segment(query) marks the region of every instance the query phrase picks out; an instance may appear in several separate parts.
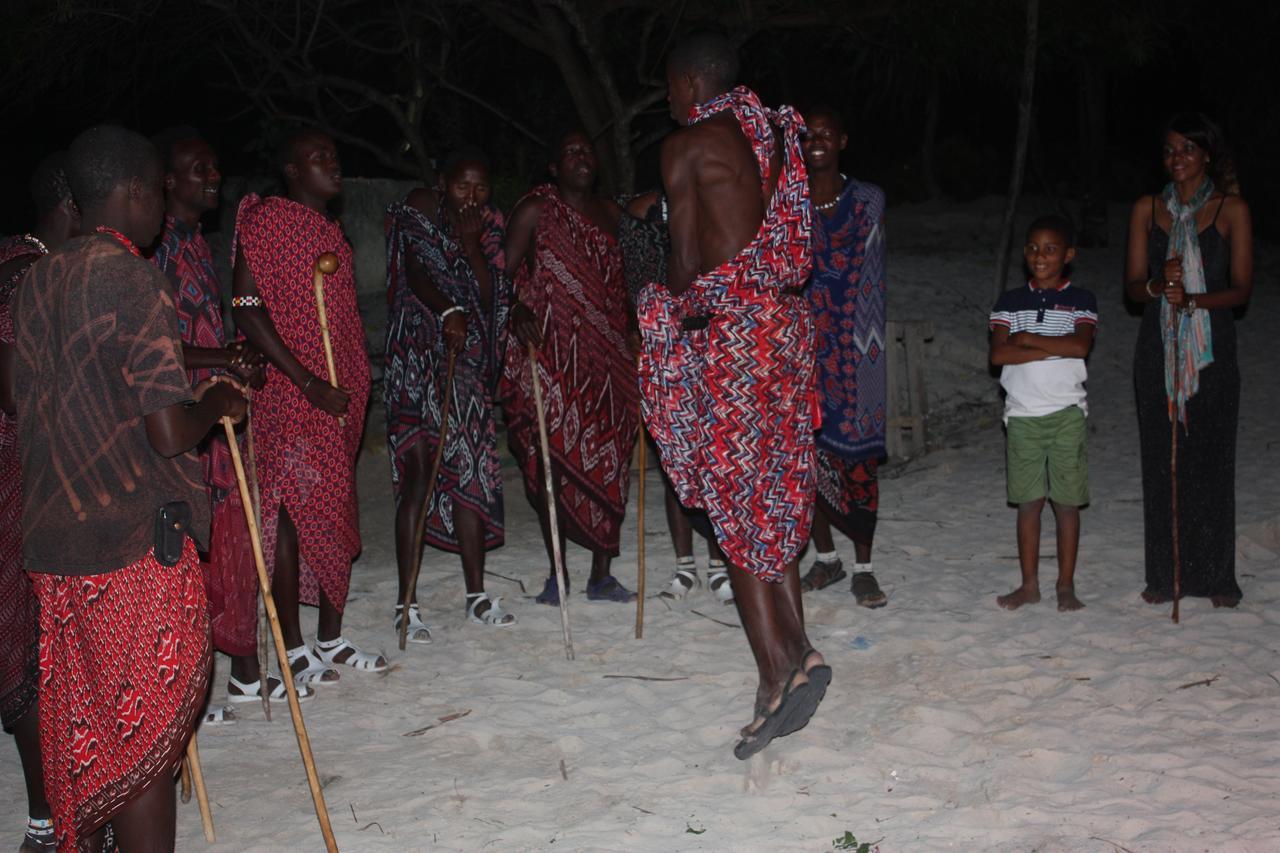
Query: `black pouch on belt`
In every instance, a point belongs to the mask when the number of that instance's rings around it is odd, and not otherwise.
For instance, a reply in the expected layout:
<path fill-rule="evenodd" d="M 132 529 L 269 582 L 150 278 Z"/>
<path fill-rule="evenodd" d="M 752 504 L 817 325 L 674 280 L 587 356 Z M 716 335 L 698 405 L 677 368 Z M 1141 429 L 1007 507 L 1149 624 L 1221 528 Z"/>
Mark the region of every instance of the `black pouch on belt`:
<path fill-rule="evenodd" d="M 156 561 L 165 566 L 175 566 L 181 558 L 192 517 L 191 507 L 186 501 L 174 501 L 161 506 L 156 516 L 154 554 Z"/>

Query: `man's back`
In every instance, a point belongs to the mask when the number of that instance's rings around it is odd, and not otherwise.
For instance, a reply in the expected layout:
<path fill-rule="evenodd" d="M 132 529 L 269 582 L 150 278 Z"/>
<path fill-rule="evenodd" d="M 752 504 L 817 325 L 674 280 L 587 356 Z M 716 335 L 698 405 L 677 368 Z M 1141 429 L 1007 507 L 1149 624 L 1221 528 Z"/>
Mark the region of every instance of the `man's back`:
<path fill-rule="evenodd" d="M 731 111 L 725 111 L 674 133 L 663 146 L 663 171 L 671 208 L 673 248 L 677 249 L 684 240 L 692 240 L 698 249 L 697 274 L 704 274 L 734 257 L 757 236 L 781 172 L 781 157 L 776 143 L 770 158 L 768 181 L 762 192 L 760 171 L 756 156 L 737 119 Z M 695 233 L 679 233 L 689 207 L 694 211 Z"/>

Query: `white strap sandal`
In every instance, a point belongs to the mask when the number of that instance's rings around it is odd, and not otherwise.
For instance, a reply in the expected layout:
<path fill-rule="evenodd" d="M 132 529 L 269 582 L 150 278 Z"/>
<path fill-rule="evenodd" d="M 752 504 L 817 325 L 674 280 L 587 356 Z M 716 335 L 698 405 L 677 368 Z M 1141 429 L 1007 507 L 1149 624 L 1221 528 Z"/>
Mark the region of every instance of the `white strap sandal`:
<path fill-rule="evenodd" d="M 385 658 L 380 655 L 363 652 L 343 637 L 328 641 L 315 641 L 314 652 L 329 666 L 344 665 L 349 666 L 359 671 L 376 673 L 386 671 L 389 667 Z M 342 660 L 337 660 L 338 656 L 350 651 Z"/>
<path fill-rule="evenodd" d="M 726 605 L 731 604 L 735 601 L 731 583 L 723 563 L 716 561 L 709 566 L 708 589 L 715 595 L 716 599 Z"/>
<path fill-rule="evenodd" d="M 261 680 L 244 683 L 229 675 L 227 690 L 227 702 L 234 704 L 256 703 L 261 701 Z M 283 681 L 276 675 L 270 674 L 267 679 L 269 690 L 269 699 L 275 701 L 287 701 L 287 690 Z M 309 700 L 315 695 L 315 691 L 307 684 L 295 685 L 296 692 L 300 702 Z"/>
<path fill-rule="evenodd" d="M 307 645 L 303 645 L 286 651 L 290 670 L 293 671 L 293 664 L 301 659 L 305 659 L 306 667 L 299 671 L 294 671 L 295 686 L 300 689 L 308 684 L 329 684 L 337 682 L 340 678 L 340 674 Z"/>
<path fill-rule="evenodd" d="M 412 603 L 409 607 L 409 618 L 406 636 L 408 642 L 420 644 L 432 644 L 432 637 L 430 629 L 421 619 L 419 606 Z M 393 627 L 398 637 L 400 631 L 403 609 L 403 605 L 395 605 L 396 614 L 393 623 Z"/>
<path fill-rule="evenodd" d="M 500 608 L 501 597 L 489 598 L 486 593 L 466 594 L 468 618 L 472 623 L 499 626 L 513 625 L 516 621 L 515 615 Z M 491 605 L 477 616 L 477 611 L 482 603 L 487 603 Z"/>
<path fill-rule="evenodd" d="M 683 599 L 694 589 L 700 585 L 695 563 L 692 558 L 681 558 L 677 563 L 677 567 L 666 589 L 660 593 L 660 597 L 679 600 Z"/>
<path fill-rule="evenodd" d="M 229 705 L 220 705 L 218 706 L 210 706 L 206 711 L 203 718 L 203 726 L 209 726 L 222 727 L 234 725 L 238 722 L 234 709 Z"/>

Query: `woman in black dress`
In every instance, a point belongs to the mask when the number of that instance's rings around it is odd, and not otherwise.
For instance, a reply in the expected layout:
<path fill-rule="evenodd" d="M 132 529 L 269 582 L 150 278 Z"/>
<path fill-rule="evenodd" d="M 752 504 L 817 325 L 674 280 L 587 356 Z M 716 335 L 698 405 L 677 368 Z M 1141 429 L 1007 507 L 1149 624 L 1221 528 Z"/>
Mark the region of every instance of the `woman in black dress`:
<path fill-rule="evenodd" d="M 1131 214 L 1126 264 L 1126 290 L 1130 299 L 1145 306 L 1133 365 L 1140 433 L 1144 502 L 1146 585 L 1141 597 L 1152 605 L 1173 599 L 1171 445 L 1172 417 L 1180 420 L 1177 445 L 1178 525 L 1181 595 L 1209 597 L 1215 607 L 1235 607 L 1243 596 L 1235 577 L 1235 454 L 1240 385 L 1233 310 L 1247 304 L 1252 286 L 1252 233 L 1248 206 L 1240 196 L 1231 160 L 1220 130 L 1202 114 L 1182 114 L 1169 121 L 1163 136 L 1163 165 L 1170 179 L 1163 192 L 1138 199 Z"/>

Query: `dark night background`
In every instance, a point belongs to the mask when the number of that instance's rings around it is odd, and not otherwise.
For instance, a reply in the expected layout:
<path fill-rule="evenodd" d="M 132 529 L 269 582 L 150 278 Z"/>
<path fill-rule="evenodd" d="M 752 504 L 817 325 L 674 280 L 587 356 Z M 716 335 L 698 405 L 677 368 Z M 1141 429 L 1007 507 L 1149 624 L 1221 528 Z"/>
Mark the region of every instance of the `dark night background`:
<path fill-rule="evenodd" d="M 960 200 L 1007 190 L 1026 37 L 1026 0 L 854 0 L 847 2 L 552 0 L 183 0 L 7 0 L 0 15 L 6 150 L 1 176 L 0 233 L 26 230 L 30 216 L 26 182 L 33 163 L 92 123 L 113 120 L 149 134 L 174 123 L 201 128 L 220 154 L 225 175 L 269 173 L 274 141 L 289 124 L 318 123 L 336 135 L 348 176 L 425 177 L 432 161 L 462 143 L 478 143 L 492 157 L 499 204 L 508 205 L 542 173 L 547 139 L 569 125 L 584 125 L 600 142 L 602 188 L 615 193 L 654 186 L 658 141 L 673 125 L 666 113 L 662 55 L 672 39 L 690 28 L 717 26 L 742 43 L 743 79 L 771 103 L 830 103 L 844 111 L 851 139 L 844 169 L 885 186 L 891 203 L 939 198 Z M 1033 125 L 1024 191 L 1049 197 L 1079 220 L 1084 196 L 1122 202 L 1163 185 L 1158 153 L 1160 124 L 1174 111 L 1202 110 L 1224 125 L 1260 234 L 1276 234 L 1280 169 L 1272 152 L 1280 124 L 1272 90 L 1280 76 L 1270 42 L 1280 28 L 1278 4 L 1041 0 Z"/>

